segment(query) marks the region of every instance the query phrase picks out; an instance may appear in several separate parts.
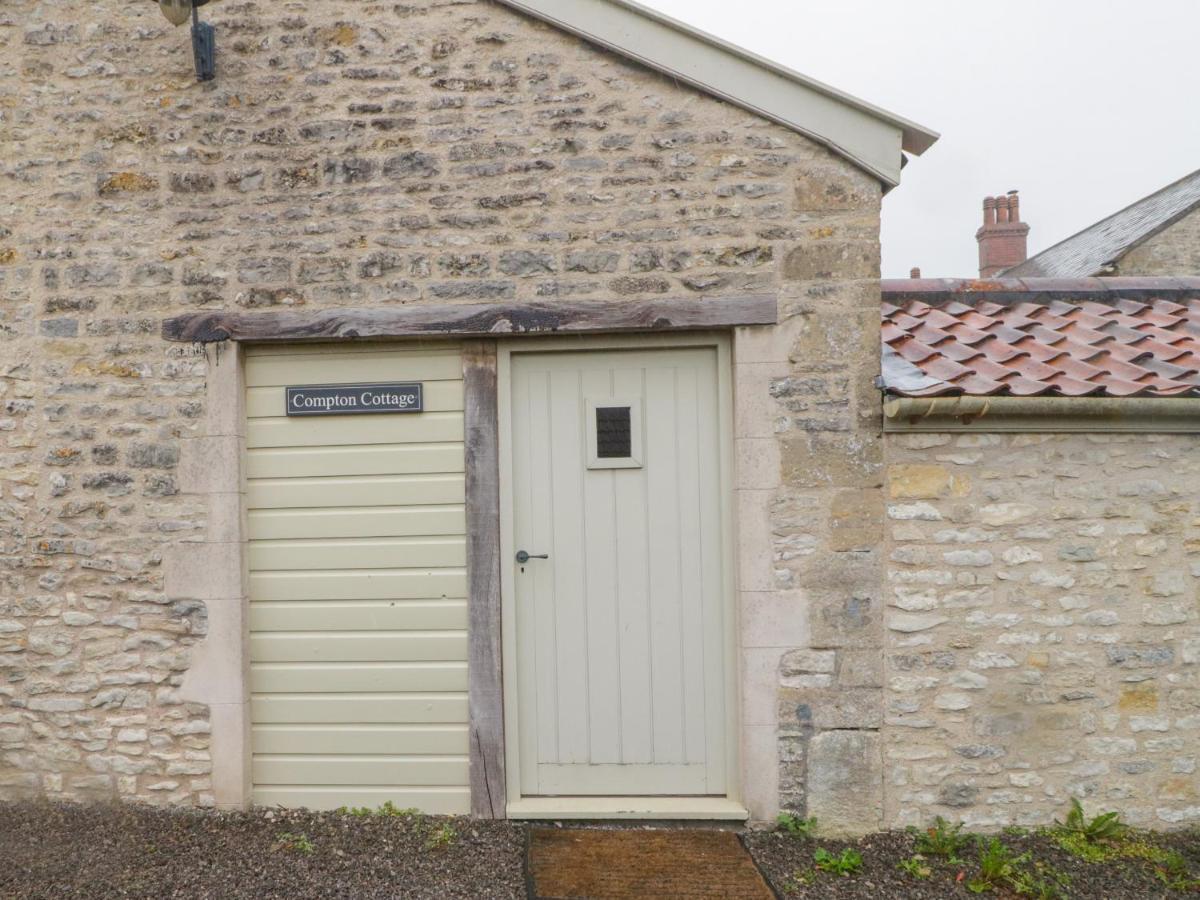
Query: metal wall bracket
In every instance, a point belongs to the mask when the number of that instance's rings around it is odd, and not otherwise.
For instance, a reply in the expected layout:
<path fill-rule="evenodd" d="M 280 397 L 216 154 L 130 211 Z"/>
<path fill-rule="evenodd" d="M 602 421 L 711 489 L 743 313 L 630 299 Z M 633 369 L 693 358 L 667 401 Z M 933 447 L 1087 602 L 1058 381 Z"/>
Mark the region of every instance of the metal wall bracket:
<path fill-rule="evenodd" d="M 191 31 L 195 67 L 198 80 L 203 81 L 212 80 L 215 76 L 215 29 L 211 24 L 199 21 L 196 12 L 197 7 L 193 6 L 193 19 Z"/>

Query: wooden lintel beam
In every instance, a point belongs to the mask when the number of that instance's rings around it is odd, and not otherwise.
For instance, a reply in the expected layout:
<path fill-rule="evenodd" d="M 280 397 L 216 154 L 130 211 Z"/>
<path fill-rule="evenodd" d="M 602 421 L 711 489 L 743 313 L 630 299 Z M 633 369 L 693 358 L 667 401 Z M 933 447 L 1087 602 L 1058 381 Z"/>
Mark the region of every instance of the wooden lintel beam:
<path fill-rule="evenodd" d="M 430 337 L 499 337 L 510 335 L 684 331 L 777 323 L 777 303 L 770 294 L 692 299 L 420 305 L 379 308 L 342 308 L 253 313 L 234 311 L 197 312 L 163 320 L 162 337 L 168 341 L 209 343 L 220 341 L 287 342 L 317 341 L 350 338 L 375 339 Z"/>

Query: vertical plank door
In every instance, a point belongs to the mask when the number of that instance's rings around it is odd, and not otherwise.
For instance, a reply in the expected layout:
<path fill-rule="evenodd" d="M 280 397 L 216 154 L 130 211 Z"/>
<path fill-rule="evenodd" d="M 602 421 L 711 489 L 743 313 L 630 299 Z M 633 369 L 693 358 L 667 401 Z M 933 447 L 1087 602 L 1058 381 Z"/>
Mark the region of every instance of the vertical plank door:
<path fill-rule="evenodd" d="M 513 354 L 511 425 L 514 548 L 533 555 L 526 563 L 514 562 L 521 791 L 524 796 L 615 795 L 723 795 L 725 791 L 725 688 L 720 429 L 716 349 L 707 348 Z"/>

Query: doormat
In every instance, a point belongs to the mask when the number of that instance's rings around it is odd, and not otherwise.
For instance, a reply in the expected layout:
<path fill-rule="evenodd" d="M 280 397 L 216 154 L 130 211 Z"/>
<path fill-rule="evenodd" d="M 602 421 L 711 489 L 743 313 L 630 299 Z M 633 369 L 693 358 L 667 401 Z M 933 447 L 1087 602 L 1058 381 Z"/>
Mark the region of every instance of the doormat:
<path fill-rule="evenodd" d="M 528 870 L 531 896 L 539 900 L 613 900 L 657 898 L 735 898 L 739 900 L 772 900 L 775 896 L 734 833 L 720 830 L 644 829 L 533 828 L 530 835 Z"/>

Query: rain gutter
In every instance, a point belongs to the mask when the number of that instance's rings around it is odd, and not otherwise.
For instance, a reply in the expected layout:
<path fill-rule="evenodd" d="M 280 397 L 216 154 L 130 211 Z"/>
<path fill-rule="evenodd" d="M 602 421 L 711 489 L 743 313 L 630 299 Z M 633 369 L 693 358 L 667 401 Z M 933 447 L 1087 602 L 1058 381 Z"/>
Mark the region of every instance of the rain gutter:
<path fill-rule="evenodd" d="M 1033 397 L 993 397 L 971 396 L 915 397 L 884 396 L 884 432 L 1105 433 L 1200 433 L 1200 397 L 1132 397 L 1128 398 L 1039 396 Z"/>

